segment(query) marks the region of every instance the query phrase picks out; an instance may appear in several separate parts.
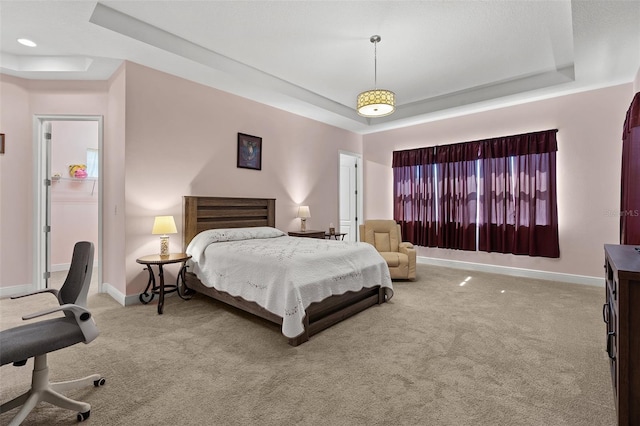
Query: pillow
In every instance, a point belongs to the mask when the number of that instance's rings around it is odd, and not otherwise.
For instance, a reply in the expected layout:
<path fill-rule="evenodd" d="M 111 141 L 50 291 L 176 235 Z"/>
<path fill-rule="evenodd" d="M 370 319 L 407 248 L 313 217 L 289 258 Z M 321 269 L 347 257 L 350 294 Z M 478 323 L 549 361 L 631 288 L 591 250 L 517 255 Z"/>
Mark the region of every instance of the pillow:
<path fill-rule="evenodd" d="M 237 241 L 253 239 L 262 239 L 279 237 L 287 235 L 283 231 L 272 227 L 253 227 L 249 228 L 237 228 L 205 230 L 196 235 L 187 247 L 186 253 L 192 256 L 193 261 L 198 262 L 200 258 L 207 246 L 213 243 L 218 242 Z"/>

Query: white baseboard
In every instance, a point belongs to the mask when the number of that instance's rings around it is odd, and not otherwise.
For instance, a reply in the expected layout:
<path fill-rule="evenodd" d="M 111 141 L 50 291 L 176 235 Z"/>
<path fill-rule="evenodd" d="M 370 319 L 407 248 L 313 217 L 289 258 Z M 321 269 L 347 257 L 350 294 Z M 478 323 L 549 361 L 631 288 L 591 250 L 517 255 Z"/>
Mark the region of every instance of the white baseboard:
<path fill-rule="evenodd" d="M 103 283 L 100 289 L 100 293 L 106 293 L 109 295 L 122 306 L 129 306 L 140 303 L 138 294 L 130 295 L 126 296 L 109 283 Z M 33 286 L 29 284 L 20 285 L 7 287 L 0 287 L 0 298 L 4 298 L 28 293 L 33 291 Z M 168 297 L 173 294 L 170 293 L 164 296 Z"/>
<path fill-rule="evenodd" d="M 501 274 L 506 275 L 571 283 L 587 285 L 600 287 L 604 287 L 604 277 L 595 277 L 569 274 L 528 269 L 468 262 L 462 261 L 417 256 L 417 263 L 467 270 Z"/>
<path fill-rule="evenodd" d="M 64 264 L 59 264 L 51 265 L 51 269 L 50 272 L 54 272 L 67 271 L 70 269 L 70 263 L 66 263 Z"/>
<path fill-rule="evenodd" d="M 122 306 L 129 306 L 139 304 L 141 304 L 139 297 L 139 293 L 134 294 L 130 295 L 125 295 L 117 289 L 108 283 L 103 283 L 103 286 L 101 292 L 108 294 Z M 175 295 L 175 291 L 171 293 L 165 294 L 165 299 L 174 295 Z M 155 297 L 160 297 L 156 295 Z"/>
<path fill-rule="evenodd" d="M 5 287 L 0 287 L 0 298 L 4 298 L 19 295 L 28 293 L 33 291 L 32 285 L 28 284 L 21 285 Z"/>
<path fill-rule="evenodd" d="M 71 264 L 69 263 L 65 263 L 61 264 L 52 264 L 50 268 L 50 272 L 52 272 L 69 271 Z M 97 260 L 94 260 L 94 264 L 93 265 L 94 269 L 97 268 Z"/>
<path fill-rule="evenodd" d="M 140 304 L 139 298 L 137 294 L 133 295 L 125 295 L 109 283 L 103 283 L 102 288 L 102 292 L 106 293 L 109 295 L 121 305 L 124 306 L 130 306 L 136 304 Z"/>
<path fill-rule="evenodd" d="M 127 295 L 125 298 L 125 305 L 123 306 L 129 306 L 137 304 L 141 304 L 140 300 L 139 299 L 139 294 L 134 294 L 132 295 Z"/>
<path fill-rule="evenodd" d="M 461 269 L 515 276 L 571 283 L 595 286 L 600 287 L 604 287 L 604 278 L 552 272 L 477 263 L 417 256 L 417 263 Z M 109 283 L 103 283 L 100 291 L 108 294 L 122 306 L 129 306 L 141 303 L 138 294 L 129 295 L 125 295 Z M 8 297 L 26 293 L 32 291 L 32 287 L 28 284 L 5 287 L 0 287 L 0 298 Z"/>
<path fill-rule="evenodd" d="M 105 293 L 112 297 L 115 301 L 119 303 L 120 305 L 125 306 L 125 295 L 123 294 L 118 290 L 110 284 L 106 282 L 105 281 L 102 285 L 101 289 L 101 293 Z"/>

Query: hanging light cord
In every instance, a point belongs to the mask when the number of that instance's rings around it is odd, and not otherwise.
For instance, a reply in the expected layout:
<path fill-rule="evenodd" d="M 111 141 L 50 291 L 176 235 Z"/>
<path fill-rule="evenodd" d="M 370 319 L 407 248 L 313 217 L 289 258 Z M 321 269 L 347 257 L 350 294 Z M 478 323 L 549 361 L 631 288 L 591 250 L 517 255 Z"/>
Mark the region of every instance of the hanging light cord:
<path fill-rule="evenodd" d="M 377 40 L 373 40 L 374 46 L 374 89 L 377 89 Z"/>
<path fill-rule="evenodd" d="M 357 111 L 360 116 L 367 117 L 381 117 L 392 114 L 395 110 L 395 95 L 391 90 L 377 89 L 377 43 L 381 41 L 381 37 L 377 35 L 370 36 L 370 42 L 374 44 L 374 80 L 375 88 L 360 93 L 357 98 Z"/>

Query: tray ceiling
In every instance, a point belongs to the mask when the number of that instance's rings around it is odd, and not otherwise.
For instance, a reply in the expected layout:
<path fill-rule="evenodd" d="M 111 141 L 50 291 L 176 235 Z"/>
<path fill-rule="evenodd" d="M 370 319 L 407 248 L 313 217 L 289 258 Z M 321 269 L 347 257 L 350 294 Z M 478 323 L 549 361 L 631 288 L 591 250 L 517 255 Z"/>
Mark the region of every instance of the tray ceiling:
<path fill-rule="evenodd" d="M 606 1 L 245 1 L 4 1 L 0 1 L 0 68 L 3 73 L 35 79 L 107 80 L 124 59 L 356 132 L 367 133 L 470 112 L 632 81 L 640 65 L 640 2 Z M 383 38 L 377 47 L 378 87 L 395 91 L 398 109 L 392 116 L 374 119 L 361 118 L 355 111 L 356 94 L 374 87 L 374 50 L 368 38 L 377 33 Z M 39 46 L 30 49 L 15 42 L 20 36 L 34 40 Z"/>

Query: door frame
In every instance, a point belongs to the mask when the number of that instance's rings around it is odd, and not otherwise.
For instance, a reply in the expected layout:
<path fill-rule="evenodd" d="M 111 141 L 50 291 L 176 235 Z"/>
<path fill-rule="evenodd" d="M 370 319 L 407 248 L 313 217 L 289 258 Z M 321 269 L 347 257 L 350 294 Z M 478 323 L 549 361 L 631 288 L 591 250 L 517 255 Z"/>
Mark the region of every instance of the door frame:
<path fill-rule="evenodd" d="M 339 150 L 338 163 L 338 223 L 340 223 L 340 214 L 341 208 L 340 204 L 341 196 L 340 178 L 341 168 L 341 160 L 342 156 L 354 157 L 356 160 L 356 189 L 357 193 L 356 202 L 356 241 L 359 241 L 359 226 L 362 222 L 363 212 L 363 177 L 362 154 L 343 150 Z"/>
<path fill-rule="evenodd" d="M 102 215 L 103 195 L 103 142 L 104 120 L 102 115 L 70 115 L 66 114 L 58 115 L 35 114 L 33 119 L 34 167 L 34 196 L 33 261 L 33 286 L 36 291 L 46 288 L 47 280 L 44 275 L 48 268 L 47 262 L 48 256 L 48 247 L 45 227 L 48 220 L 47 205 L 47 180 L 49 189 L 51 186 L 51 178 L 47 175 L 50 156 L 44 143 L 43 132 L 44 122 L 59 121 L 94 121 L 98 123 L 99 174 L 97 183 L 98 187 L 98 239 L 97 246 L 98 254 L 97 258 L 98 268 L 98 292 L 103 293 L 102 279 L 103 237 Z"/>

